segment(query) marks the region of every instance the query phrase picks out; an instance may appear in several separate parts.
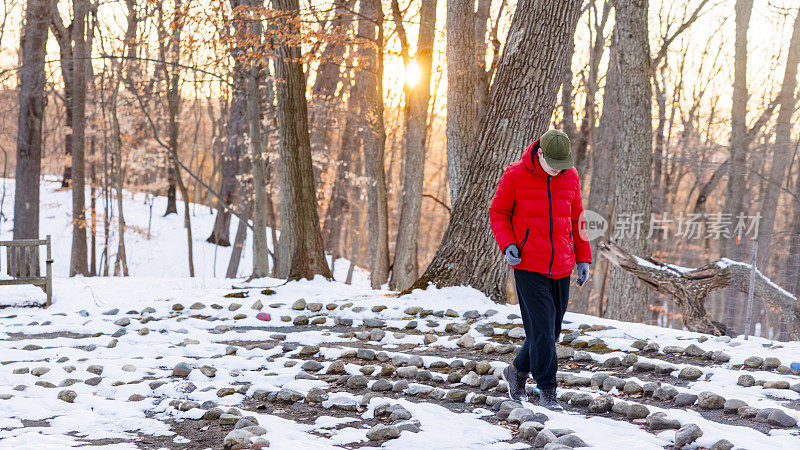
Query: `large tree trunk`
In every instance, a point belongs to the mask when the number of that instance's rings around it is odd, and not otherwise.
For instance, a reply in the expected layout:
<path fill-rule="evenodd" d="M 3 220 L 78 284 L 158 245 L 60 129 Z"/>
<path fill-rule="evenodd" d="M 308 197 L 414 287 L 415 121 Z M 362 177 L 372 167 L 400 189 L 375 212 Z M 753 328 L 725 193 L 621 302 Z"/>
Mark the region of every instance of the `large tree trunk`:
<path fill-rule="evenodd" d="M 475 45 L 475 19 L 474 2 L 469 1 L 448 0 L 446 21 L 447 31 L 447 111 L 446 134 L 448 180 L 450 189 L 451 205 L 456 203 L 465 180 L 467 168 L 471 160 L 471 151 L 474 146 L 479 124 L 478 107 L 478 83 L 476 83 L 479 68 Z"/>
<path fill-rule="evenodd" d="M 265 172 L 264 168 L 267 163 L 264 153 L 261 132 L 260 95 L 258 83 L 260 67 L 252 63 L 247 75 L 247 112 L 250 134 L 251 162 L 253 177 L 254 200 L 253 205 L 253 270 L 251 278 L 259 278 L 269 276 L 267 234 L 266 229 L 267 225 L 266 200 L 267 194 Z M 252 35 L 260 44 L 262 31 L 260 12 L 263 0 L 250 0 L 250 7 L 255 9 L 257 19 L 252 22 Z"/>
<path fill-rule="evenodd" d="M 388 214 L 385 173 L 384 166 L 385 132 L 383 120 L 383 91 L 382 86 L 383 64 L 383 13 L 380 0 L 362 0 L 360 4 L 358 27 L 358 34 L 361 44 L 359 51 L 359 69 L 356 75 L 356 83 L 361 85 L 363 92 L 361 107 L 363 147 L 366 173 L 367 178 L 368 218 L 371 287 L 378 288 L 387 281 L 389 269 L 388 240 Z"/>
<path fill-rule="evenodd" d="M 475 22 L 475 54 L 477 58 L 477 76 L 476 80 L 477 86 L 477 121 L 481 117 L 485 111 L 486 103 L 488 98 L 490 77 L 491 72 L 486 68 L 487 40 L 487 33 L 488 21 L 492 4 L 492 0 L 477 0 L 477 5 L 474 18 Z"/>
<path fill-rule="evenodd" d="M 761 211 L 762 219 L 759 225 L 758 242 L 758 259 L 757 266 L 765 273 L 769 273 L 770 265 L 770 257 L 776 254 L 771 246 L 781 190 L 787 175 L 787 169 L 791 164 L 793 149 L 791 132 L 792 128 L 792 118 L 796 106 L 795 90 L 797 86 L 797 71 L 800 60 L 800 10 L 795 16 L 793 31 L 787 56 L 785 71 L 780 96 L 780 108 L 777 119 L 771 169 L 769 175 L 769 180 L 762 194 L 763 201 Z"/>
<path fill-rule="evenodd" d="M 88 275 L 85 197 L 85 139 L 86 117 L 85 113 L 86 93 L 86 60 L 88 53 L 86 46 L 86 30 L 87 0 L 73 0 L 74 15 L 72 32 L 74 40 L 73 81 L 72 113 L 73 118 L 72 167 L 72 194 L 73 218 L 72 245 L 70 271 L 70 277 L 79 274 Z"/>
<path fill-rule="evenodd" d="M 453 205 L 451 217 L 440 246 L 430 264 L 415 286 L 424 287 L 430 282 L 440 285 L 468 285 L 480 290 L 496 301 L 505 301 L 508 266 L 499 251 L 490 230 L 487 208 L 502 174 L 508 164 L 518 158 L 523 148 L 542 134 L 548 127 L 563 72 L 567 63 L 566 51 L 573 37 L 581 5 L 580 0 L 520 0 L 517 6 L 495 80 L 492 85 L 486 114 L 481 122 L 479 138 L 473 144 L 472 159 L 464 175 L 463 189 Z M 549 23 L 547 27 L 537 26 L 545 22 Z"/>
<path fill-rule="evenodd" d="M 729 150 L 729 167 L 725 210 L 734 221 L 744 210 L 744 201 L 747 188 L 746 166 L 747 162 L 746 152 L 747 127 L 746 120 L 748 95 L 747 76 L 747 34 L 754 0 L 737 0 L 735 8 L 736 16 L 735 46 L 731 117 L 731 134 Z M 725 256 L 731 254 L 733 246 L 739 244 L 739 240 L 735 236 L 728 240 L 723 236 L 720 242 L 720 255 Z"/>
<path fill-rule="evenodd" d="M 22 51 L 22 65 L 19 71 L 19 105 L 17 139 L 17 154 L 15 178 L 14 226 L 13 239 L 36 239 L 39 235 L 39 179 L 41 170 L 42 142 L 42 124 L 44 117 L 45 98 L 44 94 L 45 78 L 44 61 L 50 15 L 51 0 L 31 0 L 27 2 L 25 28 L 20 44 Z"/>
<path fill-rule="evenodd" d="M 72 133 L 73 121 L 72 103 L 74 75 L 73 72 L 73 25 L 65 26 L 58 10 L 58 2 L 50 2 L 51 6 L 51 14 L 50 23 L 53 34 L 59 46 L 60 56 L 60 64 L 62 79 L 64 86 L 64 95 L 63 100 L 65 108 L 65 116 L 64 123 L 65 127 L 64 144 L 64 153 L 66 157 L 62 181 L 62 188 L 69 188 L 71 181 L 71 163 L 73 132 Z"/>
<path fill-rule="evenodd" d="M 305 94 L 306 88 L 301 59 L 300 48 L 295 44 L 285 42 L 280 44 L 275 62 L 277 86 L 277 112 L 279 127 L 279 148 L 280 162 L 279 171 L 281 200 L 280 205 L 281 232 L 280 245 L 279 274 L 290 279 L 312 278 L 319 273 L 330 280 L 332 276 L 325 259 L 317 209 L 308 130 L 308 114 Z M 273 0 L 274 8 L 285 11 L 281 25 L 296 32 L 295 20 L 299 12 L 298 0 Z"/>
<path fill-rule="evenodd" d="M 634 0 L 629 1 L 617 1 L 615 5 L 616 21 L 617 54 L 619 70 L 618 81 L 619 123 L 625 125 L 618 127 L 618 141 L 615 171 L 615 193 L 614 224 L 623 229 L 615 228 L 614 233 L 622 247 L 637 254 L 651 254 L 648 235 L 651 210 L 652 128 L 651 119 L 650 50 L 648 38 L 648 0 Z M 619 320 L 642 322 L 649 316 L 648 292 L 634 276 L 617 268 L 611 268 L 607 305 L 603 316 Z M 642 225 L 634 229 L 625 227 L 624 223 L 634 224 L 639 219 Z"/>
<path fill-rule="evenodd" d="M 395 248 L 395 254 L 390 289 L 400 290 L 408 288 L 418 278 L 418 266 L 417 245 L 421 208 L 427 129 L 427 117 L 430 94 L 430 85 L 432 61 L 432 52 L 435 28 L 436 12 L 436 0 L 423 0 L 421 5 L 420 22 L 417 53 L 415 59 L 420 69 L 421 77 L 417 85 L 411 88 L 406 123 L 406 149 L 404 169 L 404 180 L 401 209 Z"/>

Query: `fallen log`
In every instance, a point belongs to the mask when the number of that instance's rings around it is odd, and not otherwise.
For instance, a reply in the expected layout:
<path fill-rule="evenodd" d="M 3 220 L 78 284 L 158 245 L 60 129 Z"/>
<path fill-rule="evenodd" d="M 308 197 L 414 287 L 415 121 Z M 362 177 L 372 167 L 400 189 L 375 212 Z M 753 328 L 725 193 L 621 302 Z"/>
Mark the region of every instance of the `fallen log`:
<path fill-rule="evenodd" d="M 691 331 L 720 335 L 725 334 L 726 330 L 723 324 L 711 320 L 706 311 L 704 302 L 709 293 L 717 289 L 733 288 L 743 292 L 747 292 L 750 280 L 751 265 L 724 258 L 697 268 L 687 268 L 661 262 L 649 257 L 640 257 L 627 252 L 612 241 L 599 245 L 599 253 L 613 264 L 633 274 L 643 282 L 660 293 L 672 296 L 681 311 L 684 325 Z M 756 269 L 754 288 L 754 298 L 760 298 L 768 305 L 793 319 L 790 331 L 790 339 L 800 339 L 800 308 L 796 297 L 773 282 Z"/>

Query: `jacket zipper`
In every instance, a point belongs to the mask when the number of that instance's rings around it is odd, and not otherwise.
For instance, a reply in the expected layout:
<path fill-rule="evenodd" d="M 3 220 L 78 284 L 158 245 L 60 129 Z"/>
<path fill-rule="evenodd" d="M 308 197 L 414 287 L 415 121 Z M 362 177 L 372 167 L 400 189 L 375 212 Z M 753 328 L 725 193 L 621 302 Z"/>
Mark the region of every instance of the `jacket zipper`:
<path fill-rule="evenodd" d="M 552 274 L 552 266 L 554 259 L 554 253 L 553 230 L 552 205 L 551 191 L 550 186 L 551 177 L 548 173 L 547 178 L 548 205 L 549 222 L 550 228 L 549 232 L 549 236 L 551 247 L 551 256 L 549 265 L 548 270 L 548 274 Z"/>
<path fill-rule="evenodd" d="M 520 243 L 519 252 L 519 256 L 521 259 L 522 253 L 522 251 L 527 241 L 529 233 L 529 228 L 526 228 L 526 232 L 524 237 L 523 239 Z"/>

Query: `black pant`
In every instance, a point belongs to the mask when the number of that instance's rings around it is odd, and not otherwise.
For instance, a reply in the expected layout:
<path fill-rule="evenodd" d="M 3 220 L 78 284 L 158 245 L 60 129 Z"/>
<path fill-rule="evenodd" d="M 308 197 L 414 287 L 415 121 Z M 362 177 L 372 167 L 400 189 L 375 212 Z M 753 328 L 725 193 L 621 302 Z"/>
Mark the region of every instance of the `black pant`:
<path fill-rule="evenodd" d="M 522 347 L 512 363 L 519 372 L 530 372 L 539 389 L 548 389 L 557 387 L 556 375 L 558 366 L 555 344 L 561 331 L 561 324 L 568 305 L 570 277 L 553 279 L 539 273 L 514 268 L 515 284 L 526 338 Z"/>

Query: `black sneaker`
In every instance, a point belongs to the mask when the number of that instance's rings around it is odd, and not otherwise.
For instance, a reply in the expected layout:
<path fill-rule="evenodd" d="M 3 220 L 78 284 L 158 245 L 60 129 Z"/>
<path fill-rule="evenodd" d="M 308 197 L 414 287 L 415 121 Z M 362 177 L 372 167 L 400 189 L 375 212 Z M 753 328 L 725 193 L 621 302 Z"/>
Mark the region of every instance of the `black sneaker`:
<path fill-rule="evenodd" d="M 511 399 L 517 401 L 527 401 L 528 398 L 525 392 L 525 385 L 528 375 L 526 372 L 518 372 L 513 366 L 513 364 L 509 364 L 502 372 L 501 375 L 502 379 L 508 384 L 508 394 Z"/>
<path fill-rule="evenodd" d="M 538 404 L 550 410 L 555 411 L 563 411 L 563 407 L 558 403 L 556 393 L 556 388 L 549 389 L 542 389 L 540 392 L 540 396 Z"/>

